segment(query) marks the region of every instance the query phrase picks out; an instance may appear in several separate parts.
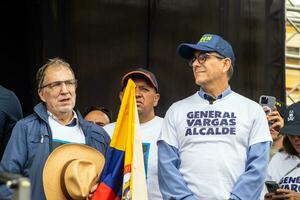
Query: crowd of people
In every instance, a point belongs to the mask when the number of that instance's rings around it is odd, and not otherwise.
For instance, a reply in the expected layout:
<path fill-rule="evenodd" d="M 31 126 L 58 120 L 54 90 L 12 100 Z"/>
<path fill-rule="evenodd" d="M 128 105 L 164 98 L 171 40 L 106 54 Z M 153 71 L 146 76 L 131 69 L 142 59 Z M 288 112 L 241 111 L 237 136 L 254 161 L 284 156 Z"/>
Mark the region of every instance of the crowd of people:
<path fill-rule="evenodd" d="M 136 86 L 136 103 L 140 125 L 149 200 L 255 200 L 266 200 L 281 199 L 300 200 L 300 103 L 295 103 L 286 108 L 284 114 L 277 105 L 267 114 L 261 105 L 233 91 L 229 83 L 236 67 L 235 55 L 232 46 L 218 34 L 204 34 L 197 43 L 183 43 L 178 46 L 177 51 L 191 69 L 195 82 L 199 89 L 192 95 L 172 104 L 164 116 L 160 117 L 154 113 L 160 98 L 158 83 L 155 75 L 144 67 L 132 69 L 121 78 L 121 89 L 119 96 L 121 101 L 128 80 L 132 79 Z M 54 58 L 49 60 L 36 72 L 37 92 L 41 102 L 34 107 L 33 114 L 23 118 L 20 102 L 14 93 L 0 86 L 0 172 L 15 173 L 29 178 L 31 185 L 31 195 L 33 200 L 53 199 L 54 194 L 59 194 L 61 199 L 91 199 L 97 186 L 97 172 L 103 168 L 103 163 L 116 124 L 109 109 L 98 105 L 93 105 L 86 108 L 82 115 L 75 109 L 77 80 L 71 67 L 64 59 Z M 12 199 L 13 191 L 4 184 L 0 184 L 0 199 Z M 44 178 L 55 179 L 56 170 L 65 175 L 63 188 L 57 189 L 62 184 L 60 177 L 56 178 L 56 184 L 49 184 Z M 273 190 L 266 186 L 265 181 L 272 181 L 277 188 Z M 102 160 L 101 164 L 95 163 L 91 154 Z M 59 167 L 54 163 L 64 160 Z M 81 171 L 89 175 L 80 175 Z M 79 195 L 77 191 L 85 191 Z M 76 153 L 77 148 L 81 153 Z M 84 186 L 88 183 L 89 187 Z"/>

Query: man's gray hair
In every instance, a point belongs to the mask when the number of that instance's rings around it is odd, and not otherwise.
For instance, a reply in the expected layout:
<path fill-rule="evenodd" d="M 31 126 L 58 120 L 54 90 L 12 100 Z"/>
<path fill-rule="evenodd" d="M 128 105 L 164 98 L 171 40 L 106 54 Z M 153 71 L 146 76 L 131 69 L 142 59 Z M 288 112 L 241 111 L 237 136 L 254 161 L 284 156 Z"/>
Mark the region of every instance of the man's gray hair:
<path fill-rule="evenodd" d="M 39 69 L 36 74 L 36 78 L 37 88 L 39 90 L 42 88 L 44 79 L 45 77 L 45 73 L 48 67 L 53 66 L 62 66 L 66 67 L 71 71 L 75 79 L 75 75 L 73 69 L 69 66 L 71 65 L 62 59 L 57 57 L 54 58 L 50 59 L 49 59 L 46 64 L 45 64 L 41 67 Z"/>

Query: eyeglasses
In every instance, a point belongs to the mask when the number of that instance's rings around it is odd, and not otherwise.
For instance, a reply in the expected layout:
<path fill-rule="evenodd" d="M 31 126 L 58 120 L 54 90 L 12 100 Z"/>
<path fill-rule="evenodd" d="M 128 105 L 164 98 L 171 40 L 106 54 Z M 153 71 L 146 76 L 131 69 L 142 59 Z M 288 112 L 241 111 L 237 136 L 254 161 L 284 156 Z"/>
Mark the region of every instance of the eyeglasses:
<path fill-rule="evenodd" d="M 69 90 L 75 89 L 77 86 L 77 81 L 76 79 L 73 79 L 69 80 L 61 81 L 57 81 L 41 86 L 40 89 L 46 88 L 47 87 L 53 90 L 53 91 L 57 91 L 61 90 L 61 89 L 64 83 L 66 87 Z"/>
<path fill-rule="evenodd" d="M 196 54 L 198 55 L 194 55 L 188 62 L 189 66 L 191 66 L 192 68 L 194 61 L 195 63 L 196 58 L 197 60 L 200 64 L 201 64 L 205 62 L 209 57 L 214 57 L 219 59 L 223 59 L 226 58 L 221 56 L 210 54 Z"/>

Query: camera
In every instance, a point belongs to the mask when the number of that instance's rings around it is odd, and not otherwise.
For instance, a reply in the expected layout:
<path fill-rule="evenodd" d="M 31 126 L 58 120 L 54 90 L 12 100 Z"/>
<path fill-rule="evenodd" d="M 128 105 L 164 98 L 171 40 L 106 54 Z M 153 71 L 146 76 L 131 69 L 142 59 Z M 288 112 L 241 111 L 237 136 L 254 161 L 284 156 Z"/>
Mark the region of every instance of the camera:
<path fill-rule="evenodd" d="M 266 96 L 262 96 L 261 101 L 262 104 L 268 104 L 268 98 Z"/>
<path fill-rule="evenodd" d="M 276 102 L 276 98 L 273 96 L 261 95 L 259 100 L 259 104 L 263 107 L 267 115 L 271 112 L 272 112 L 275 106 Z"/>
<path fill-rule="evenodd" d="M 278 184 L 274 181 L 266 181 L 265 184 L 267 188 L 268 192 L 272 193 L 276 193 L 277 189 L 279 189 L 280 188 Z"/>

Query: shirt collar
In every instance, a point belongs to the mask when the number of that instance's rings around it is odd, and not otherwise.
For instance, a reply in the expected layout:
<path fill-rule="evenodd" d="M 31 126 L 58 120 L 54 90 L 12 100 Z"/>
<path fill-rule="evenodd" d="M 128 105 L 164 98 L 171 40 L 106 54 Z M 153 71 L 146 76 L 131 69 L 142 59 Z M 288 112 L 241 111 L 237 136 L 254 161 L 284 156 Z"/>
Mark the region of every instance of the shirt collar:
<path fill-rule="evenodd" d="M 75 111 L 73 109 L 72 113 L 73 111 L 73 118 L 64 126 L 68 126 L 72 127 L 77 125 L 78 123 L 78 117 Z M 51 113 L 51 112 L 47 110 L 47 112 L 49 116 L 50 117 L 56 121 L 61 124 L 61 123 L 56 116 Z"/>
<path fill-rule="evenodd" d="M 221 94 L 216 97 L 218 98 L 213 97 L 210 95 L 204 92 L 204 91 L 201 87 L 198 93 L 199 96 L 204 99 L 210 102 L 210 103 L 215 101 L 215 100 L 223 98 L 231 93 L 232 91 L 229 85 Z"/>

